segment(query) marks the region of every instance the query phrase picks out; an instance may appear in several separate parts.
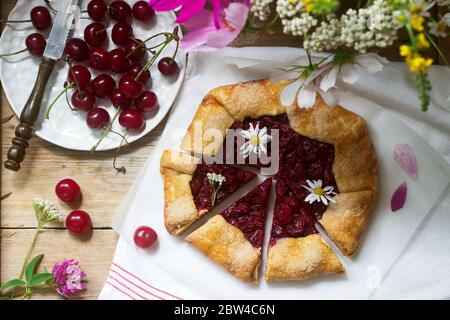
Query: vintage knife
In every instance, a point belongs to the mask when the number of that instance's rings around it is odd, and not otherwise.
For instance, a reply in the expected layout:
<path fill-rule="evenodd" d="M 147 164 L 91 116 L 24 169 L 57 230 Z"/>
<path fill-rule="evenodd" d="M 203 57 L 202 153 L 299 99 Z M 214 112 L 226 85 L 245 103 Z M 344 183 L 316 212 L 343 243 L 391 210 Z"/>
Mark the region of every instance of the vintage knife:
<path fill-rule="evenodd" d="M 15 130 L 15 136 L 12 140 L 12 145 L 9 150 L 7 156 L 8 160 L 5 161 L 5 168 L 15 171 L 20 170 L 20 163 L 24 160 L 26 148 L 29 146 L 28 141 L 32 136 L 33 132 L 33 125 L 39 114 L 42 100 L 48 80 L 57 60 L 61 58 L 63 54 L 67 38 L 73 22 L 76 13 L 78 9 L 77 4 L 78 0 L 58 0 L 57 14 L 52 27 L 50 34 L 39 68 L 38 74 L 32 91 L 20 115 L 20 123 Z"/>

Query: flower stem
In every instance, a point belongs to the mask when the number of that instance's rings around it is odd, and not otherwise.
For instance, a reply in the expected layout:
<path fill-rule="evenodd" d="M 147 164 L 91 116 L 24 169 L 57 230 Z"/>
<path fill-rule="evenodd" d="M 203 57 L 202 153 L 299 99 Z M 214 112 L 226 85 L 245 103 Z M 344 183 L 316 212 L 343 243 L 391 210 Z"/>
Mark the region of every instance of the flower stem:
<path fill-rule="evenodd" d="M 51 110 L 57 101 L 61 96 L 65 94 L 66 91 L 73 87 L 71 85 L 67 85 L 64 89 L 64 90 L 60 92 L 57 96 L 52 102 L 48 108 L 45 114 L 45 119 L 47 119 L 47 121 L 50 117 L 49 118 L 50 112 Z"/>
<path fill-rule="evenodd" d="M 32 20 L 0 20 L 0 23 L 21 23 L 32 22 Z"/>
<path fill-rule="evenodd" d="M 91 152 L 95 152 L 96 149 L 108 134 L 111 130 L 114 122 L 118 116 L 122 108 L 118 107 L 116 113 L 113 118 L 111 122 L 109 124 L 105 129 L 102 134 L 100 138 L 97 142 L 90 150 Z"/>
<path fill-rule="evenodd" d="M 10 53 L 8 53 L 0 54 L 0 57 L 4 57 L 11 56 L 18 54 L 19 54 L 28 50 L 29 49 L 25 48 L 23 49 L 22 49 L 18 51 Z"/>
<path fill-rule="evenodd" d="M 428 32 L 425 32 L 425 34 L 427 38 L 436 50 L 440 56 L 447 66 L 448 67 L 450 67 L 449 63 L 442 51 L 432 38 Z"/>
<path fill-rule="evenodd" d="M 36 244 L 37 240 L 37 238 L 41 230 L 41 226 L 39 225 L 38 225 L 35 231 L 35 233 L 33 239 L 25 257 L 21 269 L 20 273 L 18 278 L 21 279 L 23 276 L 25 271 L 26 265 L 27 265 L 30 258 L 32 252 Z"/>

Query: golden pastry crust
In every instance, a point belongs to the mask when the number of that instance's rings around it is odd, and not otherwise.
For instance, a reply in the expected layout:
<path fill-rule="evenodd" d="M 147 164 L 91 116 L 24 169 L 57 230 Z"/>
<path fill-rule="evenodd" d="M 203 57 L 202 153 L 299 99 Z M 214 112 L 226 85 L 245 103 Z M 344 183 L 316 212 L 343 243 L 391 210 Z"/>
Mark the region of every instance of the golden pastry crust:
<path fill-rule="evenodd" d="M 251 243 L 247 240 L 241 230 L 228 223 L 220 214 L 212 218 L 201 227 L 189 235 L 185 240 L 189 242 L 208 257 L 223 267 L 235 276 L 245 282 L 257 282 L 260 263 L 261 249 L 253 247 Z"/>
<path fill-rule="evenodd" d="M 267 265 L 265 276 L 266 281 L 302 280 L 335 273 L 343 273 L 345 270 L 337 257 L 323 238 L 318 233 L 301 238 L 287 238 L 279 239 L 273 246 L 269 247 Z"/>
<path fill-rule="evenodd" d="M 339 106 L 332 107 L 328 106 L 318 97 L 314 106 L 308 109 L 300 108 L 294 106 L 287 108 L 287 112 L 292 129 L 298 133 L 305 136 L 334 145 L 335 149 L 335 157 L 333 167 L 333 171 L 338 188 L 341 193 L 369 190 L 377 192 L 378 188 L 378 180 L 377 182 L 378 170 L 376 156 L 374 149 L 368 134 L 366 124 L 363 118 Z"/>
<path fill-rule="evenodd" d="M 335 198 L 336 204 L 330 204 L 325 212 L 319 222 L 336 244 L 342 253 L 349 256 L 353 254 L 357 248 L 361 236 L 373 209 L 376 195 L 373 191 L 367 190 L 358 192 L 338 194 Z"/>
<path fill-rule="evenodd" d="M 160 170 L 163 179 L 164 189 L 164 220 L 165 226 L 168 232 L 173 235 L 177 235 L 184 231 L 193 223 L 201 217 L 206 212 L 201 212 L 197 211 L 189 184 L 192 178 L 192 175 L 179 172 L 179 171 L 171 169 L 162 166 Z"/>
<path fill-rule="evenodd" d="M 232 125 L 234 121 L 233 117 L 228 112 L 213 96 L 207 95 L 198 108 L 184 138 L 181 143 L 181 149 L 182 149 L 194 154 L 201 154 L 209 156 L 213 156 L 217 154 L 218 150 L 220 149 L 225 138 L 226 132 Z"/>
<path fill-rule="evenodd" d="M 182 152 L 170 150 L 164 150 L 161 157 L 160 162 L 161 167 L 164 167 L 176 170 L 182 173 L 190 174 L 194 174 L 198 164 L 202 161 L 198 158 Z"/>
<path fill-rule="evenodd" d="M 325 212 L 320 222 L 327 233 L 345 255 L 352 255 L 358 246 L 359 239 L 364 230 L 377 198 L 378 190 L 378 168 L 375 150 L 370 139 L 365 121 L 359 116 L 339 106 L 333 107 L 327 106 L 319 97 L 315 105 L 308 109 L 301 109 L 296 106 L 286 108 L 291 127 L 298 133 L 317 140 L 333 144 L 335 148 L 335 157 L 333 165 L 333 172 L 340 194 L 334 198 L 337 202 L 336 206 L 330 205 Z M 351 205 L 356 207 L 351 211 Z"/>
<path fill-rule="evenodd" d="M 182 149 L 191 153 L 212 156 L 216 155 L 222 145 L 227 130 L 237 121 L 264 116 L 273 116 L 287 113 L 292 129 L 304 136 L 334 145 L 335 151 L 333 171 L 340 194 L 335 197 L 337 204 L 329 206 L 319 221 L 324 229 L 344 254 L 350 255 L 354 253 L 375 204 L 378 192 L 378 172 L 376 156 L 364 119 L 352 112 L 340 106 L 330 107 L 318 96 L 313 107 L 304 110 L 296 106 L 286 108 L 279 103 L 280 92 L 288 82 L 271 83 L 267 80 L 259 80 L 219 87 L 210 91 L 200 105 L 181 144 Z M 269 248 L 266 276 L 267 280 L 283 280 L 304 279 L 326 274 L 343 272 L 344 268 L 323 238 L 318 234 L 296 239 L 290 238 L 278 240 L 276 244 Z M 259 264 L 260 251 L 252 247 L 240 230 L 227 223 L 221 216 L 216 216 L 186 239 L 212 259 L 244 281 L 256 281 Z M 198 213 L 193 202 L 189 182 L 195 169 L 192 164 L 187 164 L 184 156 L 168 161 L 174 154 L 164 153 L 161 161 L 166 199 L 165 206 L 166 227 L 173 234 L 177 234 L 184 230 L 204 213 Z M 180 212 L 175 214 L 174 200 L 180 207 Z M 242 252 L 242 257 L 232 253 L 230 246 L 234 246 L 234 252 Z"/>
<path fill-rule="evenodd" d="M 289 82 L 285 81 L 277 83 L 272 83 L 266 79 L 233 84 L 216 88 L 210 91 L 209 95 L 215 97 L 228 111 L 236 121 L 241 121 L 247 118 L 256 118 L 267 115 L 275 116 L 285 113 L 285 107 L 280 103 L 279 98 L 281 91 Z"/>

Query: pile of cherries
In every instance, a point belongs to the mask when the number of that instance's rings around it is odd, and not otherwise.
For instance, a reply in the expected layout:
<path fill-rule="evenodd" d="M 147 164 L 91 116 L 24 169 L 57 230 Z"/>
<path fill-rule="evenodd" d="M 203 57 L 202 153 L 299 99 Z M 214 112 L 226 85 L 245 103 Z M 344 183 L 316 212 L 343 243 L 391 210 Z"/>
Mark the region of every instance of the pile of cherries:
<path fill-rule="evenodd" d="M 118 121 L 121 126 L 129 130 L 142 130 L 145 125 L 145 115 L 154 115 L 158 108 L 158 99 L 155 93 L 147 89 L 152 85 L 152 81 L 148 63 L 143 63 L 149 51 L 142 40 L 133 38 L 133 28 L 128 22 L 132 18 L 142 21 L 151 21 L 155 16 L 154 10 L 144 1 L 137 1 L 132 8 L 124 1 L 119 0 L 113 1 L 108 7 L 104 0 L 90 0 L 87 9 L 88 16 L 95 21 L 87 26 L 84 31 L 84 39 L 74 38 L 67 42 L 65 50 L 67 57 L 76 62 L 86 62 L 89 68 L 100 71 L 101 74 L 92 79 L 91 73 L 86 66 L 78 64 L 70 66 L 67 79 L 68 83 L 75 89 L 71 97 L 71 104 L 78 110 L 87 112 L 86 123 L 91 129 L 101 129 L 109 125 L 111 121 L 109 114 L 104 108 L 95 106 L 97 98 L 109 98 L 113 106 L 119 109 Z M 158 69 L 164 76 L 171 76 L 178 73 L 178 65 L 172 57 L 165 57 L 158 62 Z M 101 22 L 109 18 L 115 21 L 111 34 L 111 41 L 119 47 L 108 52 L 102 47 L 107 41 L 108 36 L 106 24 Z M 117 84 L 111 74 L 120 74 L 120 79 Z"/>
<path fill-rule="evenodd" d="M 105 132 L 111 130 L 112 121 L 106 109 L 96 106 L 97 99 L 108 98 L 117 110 L 113 122 L 118 115 L 119 124 L 127 130 L 138 131 L 145 127 L 145 116 L 152 116 L 158 111 L 158 99 L 156 94 L 148 89 L 153 84 L 149 68 L 163 50 L 148 49 L 143 41 L 133 37 L 133 28 L 129 23 L 134 19 L 144 22 L 149 22 L 155 18 L 155 11 L 144 1 L 136 1 L 132 7 L 125 1 L 117 0 L 110 3 L 104 0 L 91 0 L 88 4 L 86 12 L 93 22 L 84 28 L 84 39 L 74 38 L 68 40 L 65 49 L 66 60 L 70 65 L 65 90 L 74 89 L 70 98 L 70 102 L 75 109 L 87 112 L 86 123 L 91 129 L 105 129 Z M 30 12 L 30 20 L 9 22 L 31 22 L 35 28 L 41 31 L 47 30 L 52 24 L 52 17 L 49 9 L 43 6 L 36 6 Z M 32 33 L 26 39 L 26 46 L 31 55 L 42 56 L 46 45 L 46 40 L 44 36 L 38 33 Z M 173 56 L 160 59 L 158 63 L 158 70 L 165 76 L 176 76 L 180 68 L 174 59 L 176 52 Z M 109 52 L 102 46 L 106 44 L 108 39 L 107 24 L 111 21 L 115 22 L 110 36 L 112 42 L 118 46 Z M 173 34 L 165 33 L 159 34 L 165 36 L 165 42 L 158 48 L 164 48 L 167 43 L 174 40 L 178 42 L 177 29 Z M 90 70 L 95 70 L 101 74 L 93 78 Z M 120 79 L 117 84 L 112 75 L 119 75 Z M 149 51 L 152 57 L 146 62 Z M 27 49 L 18 52 L 4 55 L 12 55 Z M 47 110 L 47 118 L 51 111 Z"/>
<path fill-rule="evenodd" d="M 80 235 L 88 233 L 92 227 L 92 223 L 90 215 L 86 212 L 81 210 L 76 210 L 69 213 L 66 218 L 66 227 L 72 233 Z M 64 202 L 71 204 L 75 203 L 81 199 L 81 189 L 77 182 L 72 179 L 67 178 L 58 182 L 55 188 L 55 192 L 58 198 Z M 140 226 L 135 231 L 133 238 L 136 245 L 137 246 L 144 249 L 154 246 L 158 238 L 157 233 L 150 226 Z"/>

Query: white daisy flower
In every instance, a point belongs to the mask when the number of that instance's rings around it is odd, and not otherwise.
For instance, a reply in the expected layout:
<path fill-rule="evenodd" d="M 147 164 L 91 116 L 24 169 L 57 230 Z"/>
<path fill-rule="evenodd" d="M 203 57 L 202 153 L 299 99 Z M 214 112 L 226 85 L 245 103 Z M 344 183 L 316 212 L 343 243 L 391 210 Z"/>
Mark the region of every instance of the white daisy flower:
<path fill-rule="evenodd" d="M 383 65 L 388 63 L 388 60 L 374 53 L 368 53 L 356 56 L 352 62 L 343 64 L 335 65 L 327 69 L 326 74 L 324 74 L 320 83 L 320 89 L 324 91 L 328 91 L 330 89 L 335 87 L 338 79 L 341 79 L 344 83 L 352 84 L 356 82 L 359 78 L 359 74 L 357 68 L 358 66 L 362 67 L 370 73 L 375 73 L 380 71 L 383 69 Z"/>
<path fill-rule="evenodd" d="M 262 153 L 267 153 L 266 145 L 268 141 L 270 141 L 272 137 L 267 133 L 267 127 L 259 128 L 259 124 L 258 122 L 254 128 L 252 123 L 250 123 L 250 128 L 247 130 L 242 130 L 239 134 L 247 140 L 240 148 L 242 154 L 245 159 L 252 153 L 259 155 Z"/>
<path fill-rule="evenodd" d="M 314 181 L 308 180 L 306 181 L 308 185 L 308 186 L 303 185 L 303 187 L 307 189 L 310 193 L 305 199 L 304 201 L 309 203 L 311 204 L 315 202 L 315 201 L 325 203 L 323 204 L 328 205 L 329 202 L 333 203 L 337 203 L 336 202 L 332 197 L 332 196 L 337 194 L 333 191 L 335 187 L 329 186 L 324 187 L 326 188 L 322 188 L 322 180 L 318 179 L 320 180 L 312 180 Z"/>
<path fill-rule="evenodd" d="M 439 21 L 430 21 L 428 24 L 430 34 L 431 34 L 438 37 L 446 37 L 447 35 L 446 30 L 447 26 L 450 26 L 450 13 L 446 13 Z"/>

